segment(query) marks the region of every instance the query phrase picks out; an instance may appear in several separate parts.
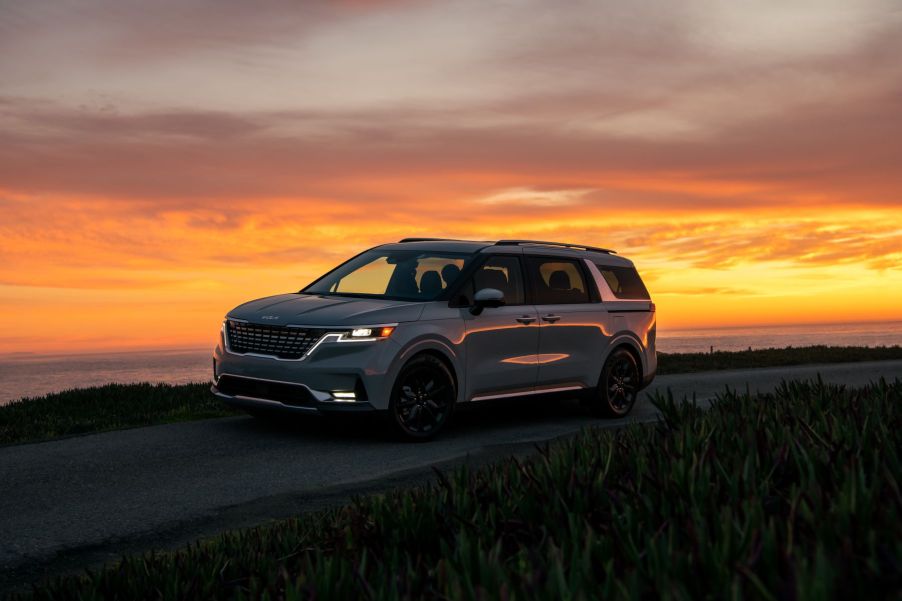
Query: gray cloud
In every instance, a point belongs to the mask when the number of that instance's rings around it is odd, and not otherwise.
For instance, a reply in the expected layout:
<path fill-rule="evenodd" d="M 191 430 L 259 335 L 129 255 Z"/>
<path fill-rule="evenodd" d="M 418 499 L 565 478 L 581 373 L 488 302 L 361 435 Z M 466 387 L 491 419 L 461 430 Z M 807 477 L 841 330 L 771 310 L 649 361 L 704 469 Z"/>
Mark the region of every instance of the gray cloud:
<path fill-rule="evenodd" d="M 748 204 L 858 202 L 864 204 L 896 204 L 899 200 L 899 158 L 902 154 L 902 108 L 896 103 L 901 86 L 871 96 L 866 103 L 844 106 L 814 106 L 723 130 L 716 138 L 673 140 L 631 139 L 604 133 L 574 135 L 543 124 L 458 126 L 453 113 L 423 111 L 409 114 L 275 113 L 229 113 L 194 111 L 128 114 L 39 107 L 6 99 L 6 126 L 0 134 L 0 181 L 7 190 L 85 195 L 107 195 L 121 199 L 333 195 L 357 179 L 376 175 L 413 178 L 454 173 L 459 184 L 474 176 L 469 189 L 483 196 L 497 192 L 478 183 L 479 174 L 505 174 L 497 189 L 539 185 L 566 188 L 624 188 L 623 195 L 635 197 L 643 182 L 634 180 L 632 191 L 618 179 L 646 180 L 647 200 L 673 206 Z M 746 182 L 750 189 L 733 191 L 730 182 Z M 692 186 L 723 184 L 707 193 Z"/>
<path fill-rule="evenodd" d="M 704 0 L 682 4 L 663 2 L 538 4 L 528 7 L 459 2 L 265 4 L 188 2 L 1 3 L 0 74 L 9 85 L 0 101 L 0 188 L 13 193 L 107 196 L 122 202 L 205 203 L 247 198 L 304 196 L 341 202 L 404 205 L 407 192 L 365 186 L 373 178 L 433 180 L 465 199 L 486 198 L 509 189 L 605 190 L 585 201 L 687 210 L 757 206 L 899 205 L 899 158 L 902 154 L 902 66 L 902 17 L 888 2 L 830 0 L 807 9 L 776 4 L 763 13 L 727 12 Z M 141 84 L 154 83 L 153 97 L 123 96 L 122 77 Z M 235 90 L 242 108 L 222 107 L 222 89 Z M 266 86 L 245 99 L 242 92 L 262 82 Z M 285 101 L 261 107 L 260 95 Z M 751 34 L 763 22 L 773 30 Z M 453 37 L 468 31 L 467 45 Z M 341 96 L 335 107 L 321 102 Z M 432 84 L 444 87 L 418 95 Z"/>

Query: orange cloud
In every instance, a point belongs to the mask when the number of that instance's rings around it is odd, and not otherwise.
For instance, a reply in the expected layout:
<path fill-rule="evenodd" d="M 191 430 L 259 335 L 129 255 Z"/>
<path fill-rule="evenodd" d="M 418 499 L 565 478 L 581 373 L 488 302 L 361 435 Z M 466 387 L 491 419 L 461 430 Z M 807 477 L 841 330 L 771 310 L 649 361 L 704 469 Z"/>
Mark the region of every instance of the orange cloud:
<path fill-rule="evenodd" d="M 111 10 L 108 0 L 91 0 L 64 8 L 25 3 L 4 9 L 18 25 L 0 38 L 0 76 L 0 294 L 0 351 L 208 344 L 224 311 L 250 297 L 297 289 L 331 266 L 365 247 L 415 234 L 484 239 L 523 237 L 570 240 L 616 248 L 637 262 L 658 302 L 661 327 L 902 318 L 902 188 L 899 159 L 902 154 L 902 68 L 902 21 L 891 2 L 830 2 L 802 19 L 790 5 L 764 10 L 689 8 L 668 2 L 527 4 L 389 2 L 255 6 L 192 0 L 161 10 L 136 4 Z"/>
<path fill-rule="evenodd" d="M 895 298 L 902 294 L 902 212 L 883 209 L 868 212 L 835 210 L 820 217 L 787 221 L 786 214 L 757 211 L 694 215 L 606 207 L 582 202 L 551 207 L 509 204 L 507 217 L 481 211 L 481 199 L 433 194 L 427 202 L 400 210 L 385 205 L 377 212 L 339 201 L 324 203 L 317 199 L 265 199 L 229 202 L 229 217 L 207 208 L 164 209 L 96 199 L 18 199 L 4 201 L 4 213 L 9 217 L 0 228 L 0 285 L 1 327 L 10 334 L 1 350 L 23 350 L 30 335 L 29 348 L 65 349 L 110 346 L 196 345 L 208 340 L 224 311 L 248 298 L 298 289 L 325 270 L 368 246 L 415 234 L 484 239 L 507 237 L 576 240 L 616 248 L 638 264 L 657 300 L 662 327 L 807 321 L 841 321 L 901 317 Z M 154 325 L 161 315 L 173 325 L 162 330 Z M 32 218 L 39 202 L 42 218 Z"/>

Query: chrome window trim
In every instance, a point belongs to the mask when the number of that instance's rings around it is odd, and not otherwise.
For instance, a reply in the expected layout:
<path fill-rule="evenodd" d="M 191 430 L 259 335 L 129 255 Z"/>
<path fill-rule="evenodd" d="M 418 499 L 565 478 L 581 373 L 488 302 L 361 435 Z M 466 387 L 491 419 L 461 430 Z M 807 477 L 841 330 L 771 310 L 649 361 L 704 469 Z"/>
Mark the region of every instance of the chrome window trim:
<path fill-rule="evenodd" d="M 651 299 L 626 299 L 617 297 L 613 292 L 596 264 L 589 259 L 584 259 L 585 263 L 595 282 L 599 291 L 602 303 L 611 303 L 622 308 L 618 309 L 623 312 L 634 311 L 647 311 L 651 303 Z"/>
<path fill-rule="evenodd" d="M 607 282 L 596 265 L 590 259 L 583 259 L 583 260 L 593 279 L 599 292 L 601 303 L 613 302 L 619 300 L 614 294 Z"/>

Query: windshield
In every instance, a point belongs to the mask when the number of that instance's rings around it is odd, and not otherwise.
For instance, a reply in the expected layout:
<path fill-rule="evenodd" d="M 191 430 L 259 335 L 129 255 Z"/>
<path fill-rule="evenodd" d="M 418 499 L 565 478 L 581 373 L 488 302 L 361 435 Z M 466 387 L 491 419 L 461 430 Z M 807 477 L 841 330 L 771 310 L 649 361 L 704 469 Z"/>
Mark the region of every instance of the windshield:
<path fill-rule="evenodd" d="M 413 250 L 383 250 L 375 249 L 363 253 L 325 275 L 300 292 L 308 294 L 381 298 L 396 300 L 427 301 L 434 299 L 444 290 L 451 286 L 473 255 L 461 253 Z"/>

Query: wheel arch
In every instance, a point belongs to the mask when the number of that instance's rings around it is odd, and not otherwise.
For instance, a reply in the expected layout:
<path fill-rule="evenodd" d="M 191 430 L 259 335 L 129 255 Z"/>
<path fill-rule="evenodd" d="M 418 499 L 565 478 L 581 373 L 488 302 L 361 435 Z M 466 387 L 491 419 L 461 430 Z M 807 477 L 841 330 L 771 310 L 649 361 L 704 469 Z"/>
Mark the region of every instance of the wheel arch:
<path fill-rule="evenodd" d="M 463 373 L 459 365 L 459 359 L 454 352 L 451 346 L 439 340 L 433 339 L 427 339 L 418 341 L 404 349 L 397 357 L 389 386 L 393 387 L 396 380 L 402 369 L 417 356 L 426 355 L 435 357 L 446 366 L 451 374 L 456 394 L 456 402 L 460 401 L 463 387 L 461 381 Z"/>
<path fill-rule="evenodd" d="M 639 392 L 642 388 L 642 374 L 645 368 L 640 346 L 628 336 L 619 336 L 612 341 L 601 365 L 595 394 L 590 399 L 589 405 L 593 413 L 603 417 L 616 418 L 622 418 L 629 414 L 639 397 Z M 609 363 L 614 355 L 626 352 L 635 362 L 639 377 L 639 381 L 634 391 L 627 394 L 626 383 L 622 373 L 614 376 L 615 380 L 608 380 L 605 375 Z M 614 363 L 610 365 L 611 370 L 618 364 Z M 609 371 L 609 375 L 615 372 Z"/>
<path fill-rule="evenodd" d="M 647 367 L 645 356 L 639 341 L 628 334 L 619 334 L 612 339 L 604 356 L 599 367 L 598 376 L 600 380 L 605 365 L 612 354 L 619 349 L 624 349 L 631 353 L 636 360 L 640 370 L 640 378 L 644 377 Z"/>
<path fill-rule="evenodd" d="M 409 357 L 405 363 L 405 365 L 417 357 L 425 355 L 434 357 L 443 363 L 448 369 L 452 377 L 453 383 L 455 388 L 456 396 L 458 395 L 459 387 L 459 380 L 456 368 L 450 359 L 444 354 L 438 350 L 433 348 L 428 348 L 419 351 Z"/>

